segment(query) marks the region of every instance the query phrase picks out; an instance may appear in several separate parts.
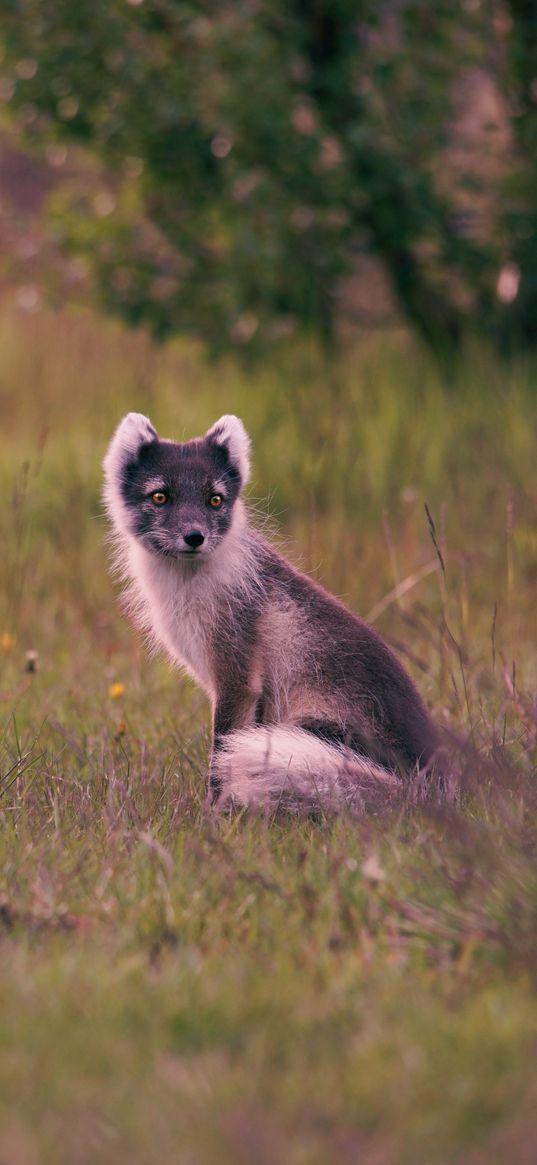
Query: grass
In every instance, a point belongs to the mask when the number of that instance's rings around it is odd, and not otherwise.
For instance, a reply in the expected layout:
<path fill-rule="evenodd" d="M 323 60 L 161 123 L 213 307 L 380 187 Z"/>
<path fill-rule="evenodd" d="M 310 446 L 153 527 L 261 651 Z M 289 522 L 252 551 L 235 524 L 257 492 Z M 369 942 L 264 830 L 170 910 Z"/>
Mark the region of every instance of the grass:
<path fill-rule="evenodd" d="M 467 352 L 452 383 L 445 384 L 405 337 L 372 338 L 328 369 L 313 348 L 294 349 L 254 376 L 233 366 L 206 367 L 191 346 L 155 350 L 148 340 L 89 315 L 12 316 L 6 308 L 0 318 L 0 394 L 3 434 L 1 535 L 4 585 L 0 599 L 0 1161 L 12 1165 L 101 1162 L 128 1163 L 338 1165 L 476 1165 L 533 1161 L 536 1131 L 537 959 L 535 620 L 537 525 L 535 370 L 522 364 L 498 368 L 484 352 Z M 203 803 L 209 713 L 203 696 L 162 661 L 148 659 L 137 635 L 124 621 L 107 570 L 100 502 L 100 461 L 113 426 L 130 407 L 147 412 L 165 435 L 193 436 L 228 410 L 241 413 L 254 439 L 256 473 L 252 490 L 290 555 L 363 613 L 397 646 L 439 721 L 478 746 L 467 769 L 461 808 L 412 809 L 370 820 L 213 819 Z"/>

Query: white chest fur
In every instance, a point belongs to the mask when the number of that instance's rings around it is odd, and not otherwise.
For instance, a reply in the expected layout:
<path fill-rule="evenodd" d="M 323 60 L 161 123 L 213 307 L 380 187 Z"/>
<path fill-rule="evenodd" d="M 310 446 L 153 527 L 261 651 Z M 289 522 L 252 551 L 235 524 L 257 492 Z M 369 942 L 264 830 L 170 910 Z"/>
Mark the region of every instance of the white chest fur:
<path fill-rule="evenodd" d="M 214 684 L 211 666 L 212 600 L 214 589 L 210 571 L 184 569 L 182 564 L 155 556 L 134 541 L 129 545 L 128 560 L 128 572 L 132 581 L 129 595 L 134 615 L 157 645 L 165 649 L 173 661 L 185 667 L 206 690 L 214 698 Z"/>
<path fill-rule="evenodd" d="M 205 689 L 213 701 L 216 697 L 214 671 L 214 637 L 223 603 L 227 612 L 227 631 L 231 630 L 238 599 L 256 603 L 263 590 L 256 559 L 255 541 L 250 534 L 243 505 L 239 499 L 235 504 L 231 528 L 218 546 L 204 559 L 195 565 L 153 554 L 118 524 L 119 541 L 117 545 L 119 569 L 128 581 L 127 600 L 131 613 L 156 647 L 164 648 L 173 661 L 186 668 Z M 239 617 L 235 631 L 239 639 L 242 631 Z"/>

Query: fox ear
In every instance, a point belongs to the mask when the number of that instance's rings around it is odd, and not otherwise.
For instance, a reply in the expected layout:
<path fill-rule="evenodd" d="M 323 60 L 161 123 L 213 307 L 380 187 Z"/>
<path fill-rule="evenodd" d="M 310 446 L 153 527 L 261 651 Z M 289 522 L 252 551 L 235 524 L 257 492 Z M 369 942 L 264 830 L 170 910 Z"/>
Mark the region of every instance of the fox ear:
<path fill-rule="evenodd" d="M 116 477 L 126 463 L 134 459 L 142 446 L 157 439 L 157 433 L 149 419 L 142 414 L 131 412 L 122 419 L 113 436 L 104 459 L 104 467 L 107 478 Z"/>
<path fill-rule="evenodd" d="M 157 440 L 157 432 L 147 417 L 137 413 L 129 413 L 122 420 L 114 433 L 103 462 L 105 481 L 103 493 L 104 504 L 113 523 L 120 533 L 128 532 L 129 527 L 128 518 L 122 495 L 122 482 L 124 470 L 127 464 L 135 459 L 142 446 Z"/>
<path fill-rule="evenodd" d="M 226 448 L 231 464 L 237 469 L 243 486 L 248 482 L 250 475 L 250 440 L 242 422 L 239 418 L 233 415 L 224 415 L 206 432 L 206 439 L 215 444 Z"/>

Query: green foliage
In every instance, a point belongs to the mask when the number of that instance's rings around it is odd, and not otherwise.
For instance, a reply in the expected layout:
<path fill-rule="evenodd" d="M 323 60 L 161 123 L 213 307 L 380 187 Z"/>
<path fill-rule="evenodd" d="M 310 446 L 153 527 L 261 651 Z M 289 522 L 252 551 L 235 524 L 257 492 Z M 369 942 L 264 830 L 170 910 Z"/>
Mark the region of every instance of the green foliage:
<path fill-rule="evenodd" d="M 217 353 L 234 344 L 261 352 L 294 329 L 315 332 L 329 345 L 334 341 L 344 278 L 352 273 L 357 254 L 370 251 L 383 262 L 404 318 L 438 351 L 453 347 L 468 327 L 496 335 L 515 326 L 519 340 L 531 337 L 530 317 L 534 300 L 535 260 L 517 240 L 534 233 L 534 162 L 529 129 L 532 65 L 517 47 L 525 43 L 524 6 L 511 5 L 514 20 L 496 59 L 511 59 L 511 74 L 490 60 L 489 44 L 501 7 L 409 0 L 394 9 L 365 0 L 358 6 L 331 0 L 252 0 L 247 4 L 182 3 L 177 0 L 78 0 L 3 0 L 4 69 L 15 88 L 10 105 L 35 140 L 52 135 L 81 144 L 99 157 L 110 185 L 109 197 L 96 201 L 91 181 L 74 194 L 75 223 L 62 213 L 58 227 L 66 242 L 91 258 L 106 305 L 133 323 L 146 321 L 158 337 L 182 331 L 204 338 Z M 510 102 L 510 85 L 518 84 L 521 95 L 519 149 L 509 166 L 516 193 L 504 210 L 499 200 L 486 231 L 466 227 L 475 217 L 465 174 L 446 180 L 444 156 L 458 83 L 475 67 L 489 69 Z M 507 260 L 515 264 L 521 294 L 502 307 L 494 295 L 499 269 Z"/>

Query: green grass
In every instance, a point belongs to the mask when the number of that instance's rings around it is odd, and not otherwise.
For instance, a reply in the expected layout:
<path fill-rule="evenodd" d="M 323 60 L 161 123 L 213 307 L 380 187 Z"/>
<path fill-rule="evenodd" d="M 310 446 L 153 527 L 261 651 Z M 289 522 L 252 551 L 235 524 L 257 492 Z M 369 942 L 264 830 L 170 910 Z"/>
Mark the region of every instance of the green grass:
<path fill-rule="evenodd" d="M 0 710 L 0 1162 L 12 1165 L 127 1163 L 334 1165 L 483 1165 L 532 1161 L 536 1134 L 537 959 L 535 586 L 537 581 L 536 370 L 524 365 L 496 367 L 485 352 L 468 352 L 448 385 L 404 336 L 372 338 L 328 368 L 313 347 L 292 350 L 255 375 L 230 365 L 207 368 L 191 346 L 155 350 L 147 340 L 89 315 L 14 317 L 5 311 L 0 320 L 1 483 Z M 254 438 L 255 474 L 251 492 L 289 554 L 365 615 L 398 647 L 439 722 L 476 744 L 459 808 L 404 809 L 383 819 L 213 818 L 203 803 L 209 712 L 202 693 L 145 653 L 138 635 L 123 619 L 107 569 L 100 501 L 100 462 L 114 424 L 131 407 L 147 412 L 165 435 L 197 435 L 223 412 L 238 411 Z M 410 587 L 399 603 L 386 599 L 404 579 Z"/>

